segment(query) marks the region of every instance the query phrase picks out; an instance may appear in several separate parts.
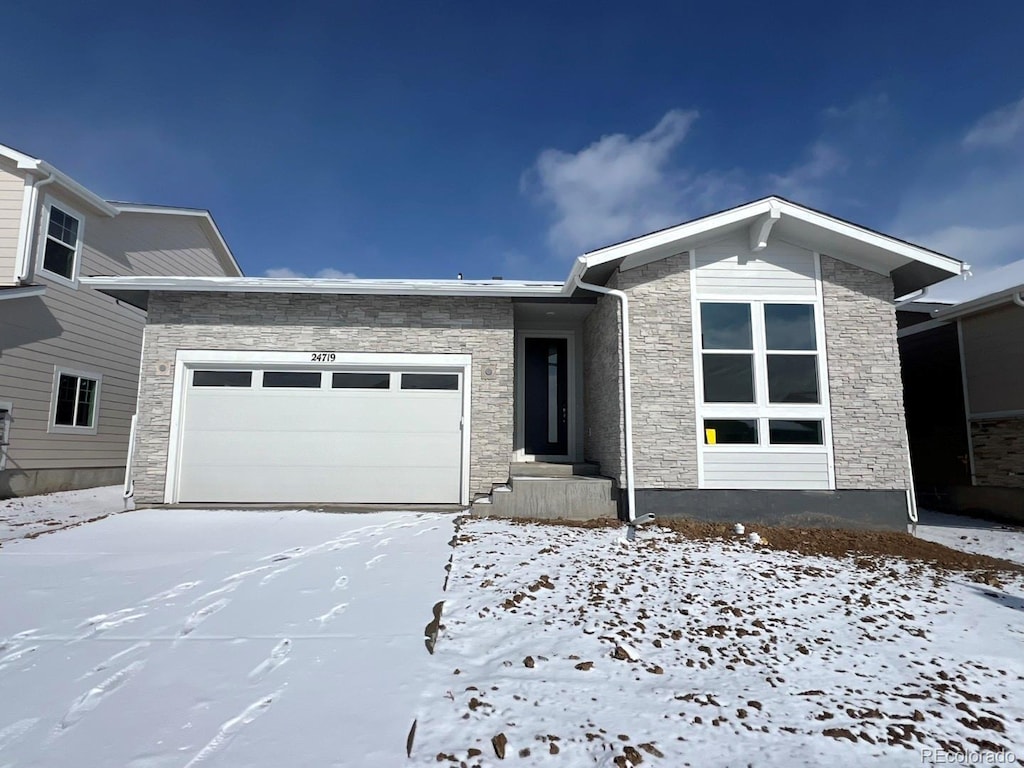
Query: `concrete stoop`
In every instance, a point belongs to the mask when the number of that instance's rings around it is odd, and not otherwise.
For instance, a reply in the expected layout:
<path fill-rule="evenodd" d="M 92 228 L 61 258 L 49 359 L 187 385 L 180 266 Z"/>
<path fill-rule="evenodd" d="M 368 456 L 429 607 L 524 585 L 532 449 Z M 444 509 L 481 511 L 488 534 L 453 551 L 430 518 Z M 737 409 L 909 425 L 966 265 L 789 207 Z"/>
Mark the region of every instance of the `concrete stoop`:
<path fill-rule="evenodd" d="M 618 508 L 613 480 L 599 475 L 597 465 L 550 464 L 538 462 L 512 464 L 508 485 L 496 487 L 490 496 L 473 502 L 472 511 L 474 515 L 512 518 L 587 520 L 599 518 L 616 518 Z"/>

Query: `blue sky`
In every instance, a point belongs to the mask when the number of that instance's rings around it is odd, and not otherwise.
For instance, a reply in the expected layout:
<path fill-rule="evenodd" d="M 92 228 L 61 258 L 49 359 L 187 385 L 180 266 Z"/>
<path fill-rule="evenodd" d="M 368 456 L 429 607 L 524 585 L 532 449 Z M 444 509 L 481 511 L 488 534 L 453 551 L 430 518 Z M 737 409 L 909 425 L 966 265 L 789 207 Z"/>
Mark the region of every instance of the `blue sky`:
<path fill-rule="evenodd" d="M 831 4 L 816 2 L 653 3 L 301 2 L 63 3 L 16 2 L 6 8 L 0 141 L 48 160 L 108 199 L 210 208 L 247 274 L 353 274 L 363 277 L 455 277 L 563 278 L 574 257 L 585 250 L 773 192 L 962 258 L 982 271 L 1024 256 L 1024 3 L 1008 0 L 979 4 L 940 1 Z"/>

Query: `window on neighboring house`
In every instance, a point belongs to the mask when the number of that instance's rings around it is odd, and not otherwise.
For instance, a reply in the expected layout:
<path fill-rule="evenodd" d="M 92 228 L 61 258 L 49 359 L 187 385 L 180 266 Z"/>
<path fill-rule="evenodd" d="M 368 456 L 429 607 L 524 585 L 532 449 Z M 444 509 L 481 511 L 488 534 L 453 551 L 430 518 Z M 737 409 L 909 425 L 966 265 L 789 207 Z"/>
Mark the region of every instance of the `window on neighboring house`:
<path fill-rule="evenodd" d="M 758 301 L 740 302 L 700 302 L 700 326 L 704 429 L 703 442 L 707 445 L 746 443 L 764 445 L 824 445 L 824 420 L 826 416 L 822 398 L 822 367 L 814 304 Z"/>
<path fill-rule="evenodd" d="M 0 472 L 6 468 L 7 460 L 7 450 L 9 445 L 10 433 L 10 427 L 12 419 L 10 403 L 0 404 Z"/>
<path fill-rule="evenodd" d="M 56 373 L 52 423 L 54 431 L 83 431 L 95 433 L 97 425 L 97 419 L 100 378 L 97 374 L 87 374 L 57 369 Z"/>
<path fill-rule="evenodd" d="M 50 203 L 48 210 L 48 220 L 45 233 L 42 266 L 44 271 L 68 280 L 74 280 L 77 274 L 78 260 L 81 248 L 81 218 L 58 205 Z"/>

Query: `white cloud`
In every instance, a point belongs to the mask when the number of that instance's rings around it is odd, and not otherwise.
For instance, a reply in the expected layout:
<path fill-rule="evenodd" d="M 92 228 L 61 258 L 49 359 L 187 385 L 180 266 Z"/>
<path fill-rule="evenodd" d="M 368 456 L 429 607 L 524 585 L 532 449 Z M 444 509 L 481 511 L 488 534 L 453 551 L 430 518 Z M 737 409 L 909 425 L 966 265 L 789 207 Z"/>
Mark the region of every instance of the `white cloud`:
<path fill-rule="evenodd" d="M 818 140 L 808 150 L 806 159 L 783 174 L 770 174 L 771 191 L 801 203 L 815 205 L 821 205 L 826 192 L 826 186 L 833 187 L 835 178 L 843 174 L 848 166 L 845 156 L 838 148 L 823 140 Z"/>
<path fill-rule="evenodd" d="M 647 232 L 684 220 L 690 212 L 706 210 L 735 189 L 734 181 L 729 174 L 716 173 L 695 175 L 678 170 L 673 162 L 673 155 L 685 139 L 698 116 L 696 111 L 671 110 L 649 131 L 634 138 L 624 134 L 607 135 L 574 154 L 553 148 L 542 151 L 533 167 L 523 176 L 521 188 L 551 206 L 553 219 L 548 235 L 549 244 L 557 253 L 576 252 Z"/>
<path fill-rule="evenodd" d="M 981 117 L 966 134 L 963 140 L 964 147 L 972 148 L 991 146 L 997 147 L 1011 145 L 1016 139 L 1024 139 L 1024 97 L 1017 101 L 995 110 Z"/>
<path fill-rule="evenodd" d="M 354 279 L 357 277 L 354 273 L 341 271 L 333 268 L 326 268 L 318 271 L 312 275 L 312 277 L 323 279 Z M 287 267 L 273 268 L 266 270 L 265 276 L 272 278 L 306 278 L 310 276 Z"/>

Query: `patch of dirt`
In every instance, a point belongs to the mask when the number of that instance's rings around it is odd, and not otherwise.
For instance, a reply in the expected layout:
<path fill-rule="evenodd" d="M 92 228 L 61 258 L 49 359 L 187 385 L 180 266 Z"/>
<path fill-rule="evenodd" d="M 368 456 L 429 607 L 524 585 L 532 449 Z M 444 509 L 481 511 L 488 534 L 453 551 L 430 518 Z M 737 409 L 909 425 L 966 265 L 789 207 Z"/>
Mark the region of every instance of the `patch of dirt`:
<path fill-rule="evenodd" d="M 1024 566 L 989 556 L 968 553 L 915 537 L 907 533 L 889 531 L 783 527 L 748 525 L 746 530 L 757 532 L 762 538 L 762 545 L 773 549 L 794 551 L 802 554 L 834 557 L 859 556 L 897 557 L 930 564 L 942 569 L 978 573 L 978 580 L 992 584 L 996 572 L 1024 573 Z M 659 518 L 656 524 L 689 539 L 737 540 L 742 538 L 733 533 L 733 523 L 719 523 L 677 518 Z M 601 519 L 582 521 L 516 519 L 511 522 L 523 524 L 562 525 L 579 528 L 596 529 L 620 527 L 624 523 L 613 519 Z M 867 560 L 862 567 L 873 568 L 875 564 Z"/>

